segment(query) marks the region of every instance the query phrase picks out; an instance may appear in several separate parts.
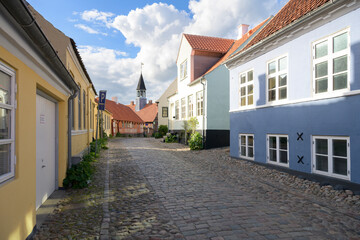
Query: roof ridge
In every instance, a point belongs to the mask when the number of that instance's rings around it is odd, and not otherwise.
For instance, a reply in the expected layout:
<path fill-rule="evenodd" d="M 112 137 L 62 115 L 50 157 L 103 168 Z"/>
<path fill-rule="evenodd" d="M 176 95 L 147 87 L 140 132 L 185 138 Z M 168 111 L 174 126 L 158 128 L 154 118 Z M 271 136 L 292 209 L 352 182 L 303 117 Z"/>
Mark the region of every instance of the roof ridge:
<path fill-rule="evenodd" d="M 194 36 L 201 37 L 214 38 L 224 40 L 236 40 L 231 38 L 226 38 L 216 37 L 203 35 L 191 34 L 183 33 L 184 36 Z"/>

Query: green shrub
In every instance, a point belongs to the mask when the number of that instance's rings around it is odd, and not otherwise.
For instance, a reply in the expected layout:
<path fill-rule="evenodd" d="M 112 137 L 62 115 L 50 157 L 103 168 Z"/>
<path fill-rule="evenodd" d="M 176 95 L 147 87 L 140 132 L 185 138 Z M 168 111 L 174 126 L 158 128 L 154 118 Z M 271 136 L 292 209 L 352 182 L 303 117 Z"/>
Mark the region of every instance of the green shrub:
<path fill-rule="evenodd" d="M 95 170 L 95 168 L 92 164 L 93 160 L 94 162 L 94 158 L 92 155 L 88 154 L 88 155 L 83 156 L 83 161 L 77 164 L 72 166 L 71 168 L 67 170 L 66 177 L 63 181 L 63 186 L 66 188 L 74 188 L 76 189 L 83 188 L 87 187 Z"/>
<path fill-rule="evenodd" d="M 189 142 L 189 146 L 191 150 L 199 150 L 203 148 L 202 143 L 202 137 L 200 133 L 196 132 L 195 132 L 191 134 Z"/>
<path fill-rule="evenodd" d="M 120 132 L 117 132 L 116 135 L 116 137 L 121 137 L 121 136 Z"/>
<path fill-rule="evenodd" d="M 162 136 L 160 132 L 158 132 L 154 133 L 154 135 L 155 139 L 162 138 Z"/>
<path fill-rule="evenodd" d="M 113 138 L 113 135 L 111 134 L 109 134 L 109 138 Z"/>
<path fill-rule="evenodd" d="M 168 131 L 168 127 L 165 125 L 160 125 L 158 129 L 158 132 L 162 135 L 160 136 L 165 136 Z"/>
<path fill-rule="evenodd" d="M 170 135 L 166 136 L 165 141 L 167 143 L 173 143 L 177 142 L 177 136 L 176 135 L 168 134 Z"/>

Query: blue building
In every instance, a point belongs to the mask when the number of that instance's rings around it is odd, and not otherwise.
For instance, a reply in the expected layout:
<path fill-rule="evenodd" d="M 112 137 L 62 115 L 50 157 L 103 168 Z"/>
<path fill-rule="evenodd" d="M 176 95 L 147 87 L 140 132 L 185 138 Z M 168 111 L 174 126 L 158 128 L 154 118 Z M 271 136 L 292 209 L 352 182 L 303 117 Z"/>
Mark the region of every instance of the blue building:
<path fill-rule="evenodd" d="M 356 183 L 360 183 L 360 33 L 358 25 L 360 21 L 360 1 L 332 1 L 290 0 L 249 43 L 244 49 L 228 59 L 225 63 L 230 71 L 230 156 L 237 157 L 296 171 Z"/>

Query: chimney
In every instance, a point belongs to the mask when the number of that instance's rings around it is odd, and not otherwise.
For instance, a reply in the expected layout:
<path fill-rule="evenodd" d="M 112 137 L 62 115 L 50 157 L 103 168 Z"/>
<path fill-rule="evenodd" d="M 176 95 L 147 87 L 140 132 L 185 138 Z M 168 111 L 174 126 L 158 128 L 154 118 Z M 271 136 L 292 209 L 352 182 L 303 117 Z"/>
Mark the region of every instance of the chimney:
<path fill-rule="evenodd" d="M 239 39 L 243 37 L 248 31 L 249 25 L 245 24 L 240 24 L 238 28 L 238 35 L 237 39 Z"/>
<path fill-rule="evenodd" d="M 133 102 L 132 100 L 130 105 L 134 106 L 132 105 L 134 105 L 134 100 Z"/>
<path fill-rule="evenodd" d="M 147 103 L 152 104 L 152 100 L 148 100 L 150 101 Z"/>
<path fill-rule="evenodd" d="M 118 98 L 115 96 L 111 98 L 112 100 L 113 101 L 117 103 L 118 102 Z"/>

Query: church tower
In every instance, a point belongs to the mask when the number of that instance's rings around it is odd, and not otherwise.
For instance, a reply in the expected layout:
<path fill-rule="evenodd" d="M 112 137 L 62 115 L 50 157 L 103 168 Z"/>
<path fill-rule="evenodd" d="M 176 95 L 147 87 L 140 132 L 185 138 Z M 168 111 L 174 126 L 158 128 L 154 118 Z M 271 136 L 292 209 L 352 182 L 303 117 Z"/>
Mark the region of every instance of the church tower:
<path fill-rule="evenodd" d="M 146 89 L 143 77 L 141 71 L 141 73 L 137 87 L 137 91 L 136 104 L 135 111 L 139 111 L 143 108 L 144 108 L 147 102 L 146 93 Z"/>

